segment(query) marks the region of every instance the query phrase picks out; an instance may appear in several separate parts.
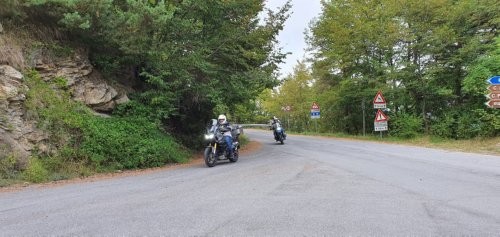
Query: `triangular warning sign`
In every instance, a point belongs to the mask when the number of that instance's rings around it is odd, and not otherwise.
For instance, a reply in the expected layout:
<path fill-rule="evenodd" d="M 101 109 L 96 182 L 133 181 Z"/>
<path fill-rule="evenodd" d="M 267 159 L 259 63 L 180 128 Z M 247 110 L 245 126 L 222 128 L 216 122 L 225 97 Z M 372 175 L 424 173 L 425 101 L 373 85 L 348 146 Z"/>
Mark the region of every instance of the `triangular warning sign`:
<path fill-rule="evenodd" d="M 386 116 L 380 109 L 378 109 L 374 122 L 383 122 L 388 120 L 387 114 Z"/>
<path fill-rule="evenodd" d="M 384 98 L 381 93 L 381 91 L 378 91 L 373 101 L 374 104 L 386 104 L 386 102 Z"/>
<path fill-rule="evenodd" d="M 313 102 L 312 107 L 311 105 L 311 110 L 320 110 L 320 108 L 317 102 Z"/>

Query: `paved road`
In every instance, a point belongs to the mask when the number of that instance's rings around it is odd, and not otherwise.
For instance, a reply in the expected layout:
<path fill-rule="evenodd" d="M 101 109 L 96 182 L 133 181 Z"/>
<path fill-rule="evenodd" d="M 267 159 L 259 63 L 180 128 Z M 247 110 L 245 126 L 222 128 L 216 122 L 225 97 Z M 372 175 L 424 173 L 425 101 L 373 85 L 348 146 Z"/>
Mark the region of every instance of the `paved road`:
<path fill-rule="evenodd" d="M 180 169 L 124 178 L 41 189 L 32 189 L 11 193 L 0 193 L 0 236 L 88 235 L 168 235 L 253 236 L 384 235 L 397 235 L 500 236 L 500 156 L 477 155 L 403 146 L 297 136 L 291 136 L 285 145 L 274 144 L 269 131 L 245 130 L 251 138 L 262 143 L 262 150 L 242 156 L 236 164 L 223 164 L 209 169 L 202 164 Z"/>

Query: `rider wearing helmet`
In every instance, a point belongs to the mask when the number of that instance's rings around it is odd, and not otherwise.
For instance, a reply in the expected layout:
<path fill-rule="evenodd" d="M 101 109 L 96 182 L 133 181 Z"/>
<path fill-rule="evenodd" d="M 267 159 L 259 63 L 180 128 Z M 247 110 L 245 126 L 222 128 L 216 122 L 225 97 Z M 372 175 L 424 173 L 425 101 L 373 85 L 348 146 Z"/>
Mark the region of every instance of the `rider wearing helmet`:
<path fill-rule="evenodd" d="M 272 131 L 276 132 L 277 124 L 282 125 L 280 120 L 275 116 L 274 115 L 271 119 L 270 124 L 271 122 L 270 129 L 270 130 L 274 130 Z M 283 135 L 286 140 L 286 135 L 285 130 L 282 126 L 283 131 Z"/>
<path fill-rule="evenodd" d="M 232 128 L 227 120 L 226 116 L 222 114 L 218 116 L 218 128 L 222 133 L 227 145 L 227 151 L 231 159 L 235 158 L 234 157 L 232 145 L 232 137 L 231 132 Z"/>

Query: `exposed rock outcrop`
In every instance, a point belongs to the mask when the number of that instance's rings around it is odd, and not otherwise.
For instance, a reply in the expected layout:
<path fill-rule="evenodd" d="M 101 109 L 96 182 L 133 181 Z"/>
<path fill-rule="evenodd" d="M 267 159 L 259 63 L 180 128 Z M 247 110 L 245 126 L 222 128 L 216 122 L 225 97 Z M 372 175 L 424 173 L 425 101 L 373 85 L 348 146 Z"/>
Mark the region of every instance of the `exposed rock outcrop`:
<path fill-rule="evenodd" d="M 24 162 L 29 155 L 31 150 L 38 144 L 47 138 L 45 134 L 37 129 L 34 123 L 24 119 L 24 106 L 23 104 L 26 98 L 27 86 L 22 82 L 23 75 L 12 67 L 5 65 L 0 65 L 0 146 L 5 155 L 13 155 L 17 157 L 19 161 Z"/>
<path fill-rule="evenodd" d="M 26 119 L 24 103 L 26 98 L 26 93 L 29 89 L 23 81 L 23 75 L 18 71 L 12 67 L 7 65 L 0 65 L 0 152 L 1 150 L 0 158 L 10 155 L 14 155 L 21 164 L 25 162 L 35 147 L 42 152 L 46 152 L 47 148 L 45 144 L 48 139 L 47 134 L 36 127 L 36 122 L 31 120 Z M 64 79 L 68 88 L 72 93 L 73 99 L 82 102 L 93 109 L 97 112 L 110 112 L 119 104 L 129 102 L 126 92 L 132 90 L 118 84 L 111 86 L 109 82 L 103 79 L 99 72 L 95 71 L 85 55 L 79 52 L 69 56 L 56 59 L 51 59 L 55 57 L 41 57 L 35 58 L 35 67 L 44 81 L 48 81 L 57 80 L 57 78 Z"/>
<path fill-rule="evenodd" d="M 128 98 L 124 89 L 116 86 L 111 86 L 108 81 L 104 80 L 100 74 L 94 70 L 88 59 L 83 52 L 75 52 L 73 55 L 56 59 L 52 57 L 41 57 L 35 61 L 35 68 L 40 74 L 43 80 L 50 81 L 56 78 L 62 78 L 67 81 L 67 85 L 73 93 L 73 98 L 78 101 L 82 102 L 93 109 L 100 112 L 109 112 L 113 110 L 117 104 L 127 102 Z"/>

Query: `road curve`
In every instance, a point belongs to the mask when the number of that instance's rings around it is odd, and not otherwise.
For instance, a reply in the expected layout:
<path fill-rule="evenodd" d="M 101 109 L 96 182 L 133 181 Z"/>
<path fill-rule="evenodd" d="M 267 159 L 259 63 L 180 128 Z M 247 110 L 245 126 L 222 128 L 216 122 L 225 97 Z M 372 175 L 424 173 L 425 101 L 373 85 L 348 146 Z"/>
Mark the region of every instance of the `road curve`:
<path fill-rule="evenodd" d="M 177 235 L 243 236 L 356 235 L 451 235 L 500 236 L 500 157 L 376 143 L 289 135 L 284 146 L 274 142 L 270 131 L 245 129 L 245 133 L 253 140 L 261 142 L 263 147 L 258 151 L 242 156 L 237 163 L 225 163 L 212 168 L 199 164 L 189 167 L 131 177 L 126 177 L 89 183 L 83 183 L 43 189 L 32 188 L 16 192 L 0 193 L 0 236 L 69 235 Z"/>

